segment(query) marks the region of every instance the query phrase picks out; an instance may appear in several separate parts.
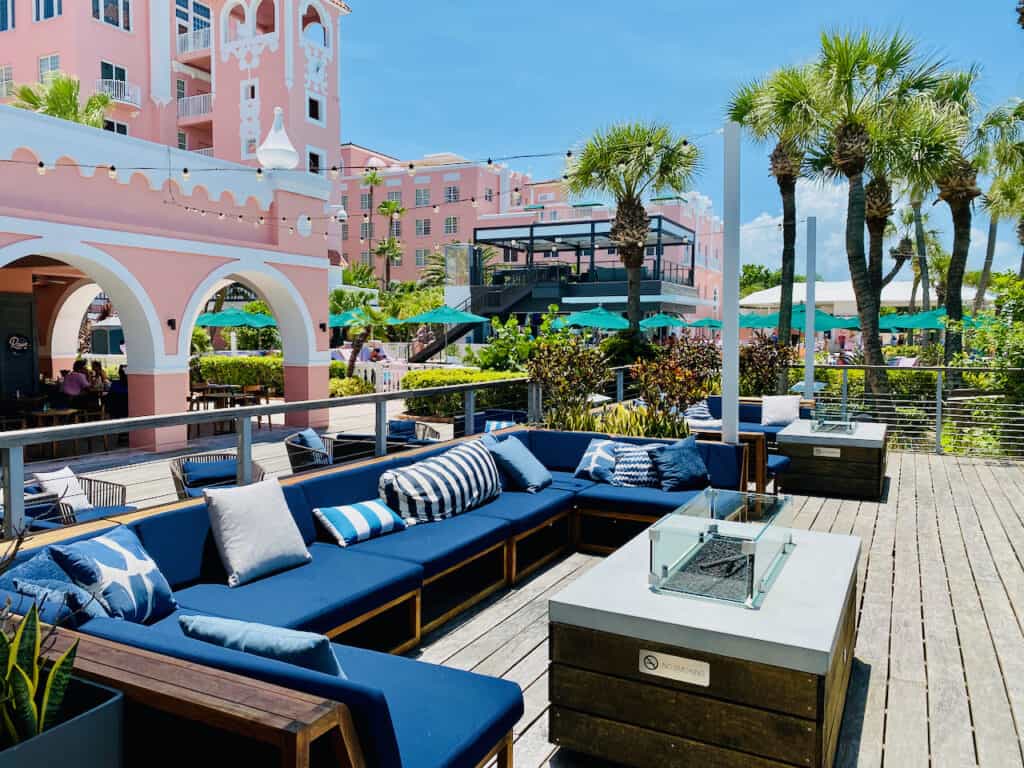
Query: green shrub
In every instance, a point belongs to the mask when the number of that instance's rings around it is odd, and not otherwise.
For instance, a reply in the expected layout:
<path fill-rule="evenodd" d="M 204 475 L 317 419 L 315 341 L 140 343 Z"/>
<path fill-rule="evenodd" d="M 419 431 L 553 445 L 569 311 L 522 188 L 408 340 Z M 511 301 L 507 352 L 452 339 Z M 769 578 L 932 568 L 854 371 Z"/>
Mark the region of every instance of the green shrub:
<path fill-rule="evenodd" d="M 240 386 L 260 384 L 284 392 L 283 361 L 281 357 L 231 357 L 215 355 L 198 358 L 198 369 L 200 379 L 207 382 Z"/>
<path fill-rule="evenodd" d="M 415 370 L 406 374 L 402 381 L 403 389 L 412 390 L 479 382 L 494 381 L 522 377 L 512 373 L 501 371 L 483 371 L 461 368 Z M 406 399 L 406 409 L 411 414 L 421 416 L 446 417 L 462 412 L 464 405 L 464 396 L 461 392 L 445 395 L 422 397 L 410 397 Z M 506 406 L 512 402 L 525 402 L 525 378 L 522 383 L 478 391 L 476 398 L 476 409 L 481 410 L 489 408 Z"/>
<path fill-rule="evenodd" d="M 344 378 L 332 377 L 329 381 L 329 393 L 330 397 L 342 397 L 373 393 L 375 390 L 373 385 L 358 377 Z"/>
<path fill-rule="evenodd" d="M 657 349 L 641 334 L 634 334 L 628 331 L 623 331 L 607 338 L 601 342 L 600 346 L 609 366 L 614 367 L 633 364 L 641 360 L 646 360 L 654 357 Z"/>
<path fill-rule="evenodd" d="M 339 379 L 347 377 L 347 363 L 341 362 L 342 361 L 331 360 L 329 367 L 329 375 L 331 379 Z"/>

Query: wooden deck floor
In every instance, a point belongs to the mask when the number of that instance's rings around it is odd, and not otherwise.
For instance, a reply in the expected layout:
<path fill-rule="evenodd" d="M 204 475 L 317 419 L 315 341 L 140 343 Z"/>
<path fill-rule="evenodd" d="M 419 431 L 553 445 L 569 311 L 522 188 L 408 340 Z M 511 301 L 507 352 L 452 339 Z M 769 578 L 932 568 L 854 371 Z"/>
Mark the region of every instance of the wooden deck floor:
<path fill-rule="evenodd" d="M 836 765 L 892 768 L 988 766 L 1023 766 L 1024 678 L 1024 464 L 892 452 L 887 497 L 882 504 L 798 496 L 795 526 L 859 536 L 863 543 L 858 579 L 860 609 L 855 658 Z M 547 738 L 547 599 L 601 559 L 576 553 L 428 638 L 415 655 L 425 660 L 517 681 L 524 691 L 526 712 L 515 729 L 516 768 L 543 766 L 595 766 L 595 760 L 553 749 Z"/>

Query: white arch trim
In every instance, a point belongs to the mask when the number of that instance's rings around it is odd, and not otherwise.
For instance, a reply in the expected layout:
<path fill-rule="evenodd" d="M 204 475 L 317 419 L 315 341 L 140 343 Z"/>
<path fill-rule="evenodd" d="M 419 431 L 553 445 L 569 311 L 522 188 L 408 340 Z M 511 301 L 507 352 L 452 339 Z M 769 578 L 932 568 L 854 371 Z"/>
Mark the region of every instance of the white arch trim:
<path fill-rule="evenodd" d="M 238 261 L 223 265 L 209 274 L 194 292 L 183 314 L 179 332 L 179 357 L 187 364 L 192 330 L 207 301 L 225 280 L 236 280 L 250 286 L 266 300 L 278 322 L 283 346 L 284 364 L 299 366 L 329 364 L 329 352 L 318 350 L 314 321 L 301 294 L 293 283 L 280 271 L 264 263 Z"/>
<path fill-rule="evenodd" d="M 102 289 L 93 279 L 87 278 L 75 282 L 65 290 L 54 308 L 47 331 L 47 345 L 42 345 L 41 351 L 47 350 L 51 358 L 60 357 L 76 357 L 78 353 L 79 332 L 83 318 L 93 301 Z"/>
<path fill-rule="evenodd" d="M 308 10 L 311 8 L 318 14 L 321 26 L 324 28 L 325 36 L 325 47 L 333 51 L 332 31 L 332 18 L 323 4 L 318 0 L 303 0 L 300 4 L 297 16 L 300 26 L 303 18 Z M 299 31 L 301 37 L 305 31 L 301 27 Z"/>
<path fill-rule="evenodd" d="M 26 256 L 41 255 L 56 259 L 80 270 L 97 283 L 110 298 L 122 319 L 130 373 L 150 373 L 181 370 L 181 366 L 163 356 L 163 336 L 156 310 L 140 282 L 125 266 L 108 254 L 75 238 L 55 233 L 43 237 L 19 242 L 0 249 L 0 268 Z"/>

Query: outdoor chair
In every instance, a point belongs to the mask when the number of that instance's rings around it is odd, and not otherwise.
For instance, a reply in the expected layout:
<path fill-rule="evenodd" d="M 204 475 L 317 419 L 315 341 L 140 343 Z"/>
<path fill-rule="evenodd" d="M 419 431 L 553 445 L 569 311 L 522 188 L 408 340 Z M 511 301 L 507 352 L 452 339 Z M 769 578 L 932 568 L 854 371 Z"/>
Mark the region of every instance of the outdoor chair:
<path fill-rule="evenodd" d="M 203 489 L 209 487 L 228 487 L 236 485 L 237 465 L 237 454 L 228 452 L 213 452 L 177 457 L 170 462 L 171 477 L 179 500 L 201 497 Z M 252 464 L 252 482 L 258 482 L 264 479 L 265 471 L 255 460 Z M 196 465 L 210 465 L 204 468 Z M 193 477 L 188 476 L 191 469 Z"/>
<path fill-rule="evenodd" d="M 285 437 L 284 442 L 292 472 L 295 474 L 318 467 L 328 466 L 334 463 L 336 438 L 322 434 L 320 438 L 324 444 L 324 450 L 307 446 L 302 439 L 302 433 L 295 433 Z"/>
<path fill-rule="evenodd" d="M 126 505 L 126 486 L 109 481 L 82 476 L 77 478 L 89 502 L 95 509 L 83 511 L 82 515 L 100 510 L 110 515 L 114 511 L 123 512 L 129 509 Z M 80 520 L 74 508 L 69 504 L 61 502 L 59 506 L 60 518 L 63 525 L 71 525 L 85 520 Z"/>
<path fill-rule="evenodd" d="M 269 404 L 270 401 L 267 387 L 263 385 L 258 384 L 254 385 L 247 385 L 243 387 L 244 405 L 254 405 Z M 257 428 L 262 430 L 262 419 L 265 418 L 261 415 L 256 417 L 257 421 Z M 271 417 L 267 415 L 268 424 L 268 428 L 272 427 Z"/>

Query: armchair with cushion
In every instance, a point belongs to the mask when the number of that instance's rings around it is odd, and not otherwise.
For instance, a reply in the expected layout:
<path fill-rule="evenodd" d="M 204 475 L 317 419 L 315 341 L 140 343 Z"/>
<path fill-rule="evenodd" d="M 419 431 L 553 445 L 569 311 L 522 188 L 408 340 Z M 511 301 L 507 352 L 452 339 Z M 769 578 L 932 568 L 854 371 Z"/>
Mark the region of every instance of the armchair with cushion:
<path fill-rule="evenodd" d="M 29 492 L 36 490 L 36 486 L 26 486 L 26 520 L 30 531 L 50 530 L 70 525 L 102 519 L 129 512 L 134 512 L 138 508 L 126 504 L 126 486 L 114 482 L 93 478 L 78 476 L 77 481 L 83 491 L 88 505 L 74 505 L 54 495 L 35 495 Z"/>
<path fill-rule="evenodd" d="M 179 500 L 184 500 L 202 497 L 204 487 L 228 487 L 236 484 L 237 468 L 237 457 L 235 453 L 221 452 L 188 455 L 173 459 L 170 463 L 171 476 Z M 257 483 L 264 478 L 265 472 L 257 462 L 252 463 L 252 480 Z"/>

